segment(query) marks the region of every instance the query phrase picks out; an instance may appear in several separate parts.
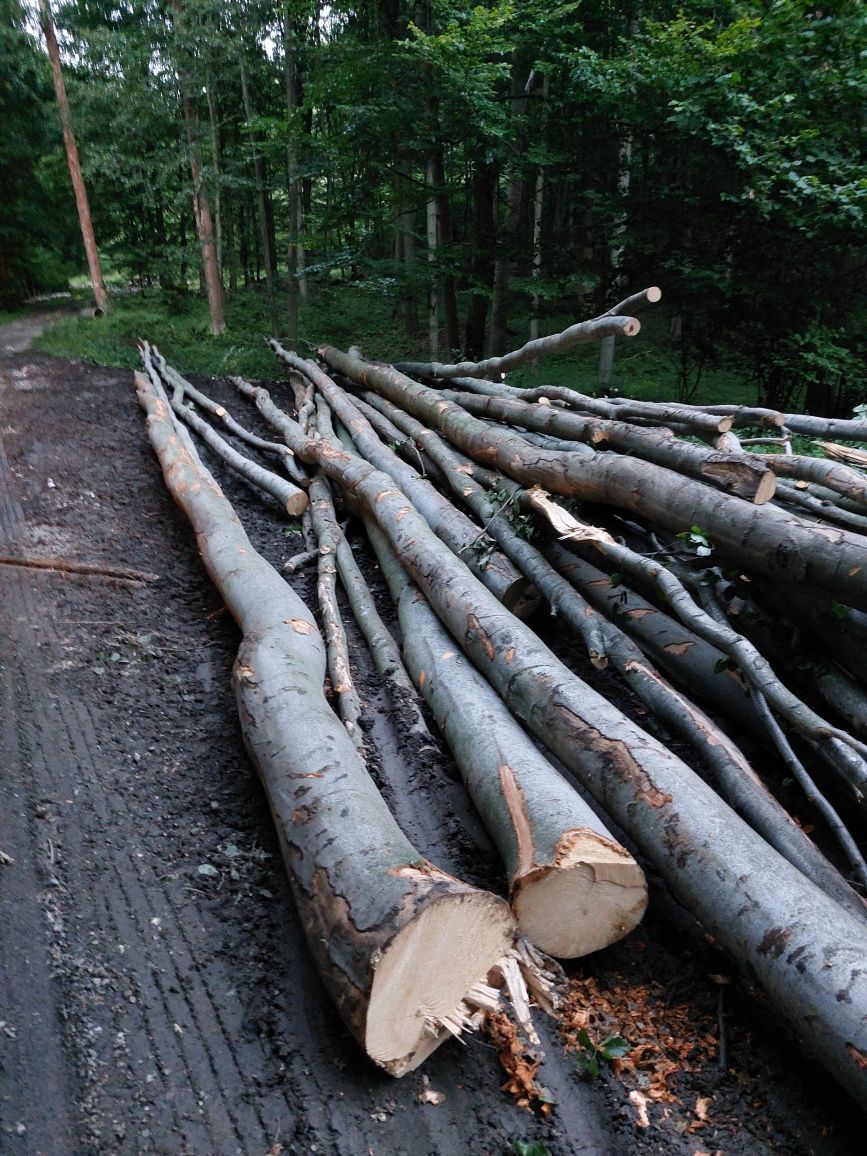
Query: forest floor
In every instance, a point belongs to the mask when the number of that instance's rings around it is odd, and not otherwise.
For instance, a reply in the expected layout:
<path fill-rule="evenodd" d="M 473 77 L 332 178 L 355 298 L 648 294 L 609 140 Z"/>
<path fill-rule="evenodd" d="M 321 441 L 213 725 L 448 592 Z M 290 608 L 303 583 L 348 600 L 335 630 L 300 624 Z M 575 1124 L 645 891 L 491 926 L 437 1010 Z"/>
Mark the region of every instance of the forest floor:
<path fill-rule="evenodd" d="M 371 1066 L 346 1032 L 321 987 L 300 931 L 263 792 L 244 752 L 229 678 L 239 635 L 201 566 L 189 526 L 167 496 L 128 373 L 25 352 L 0 357 L 0 555 L 130 566 L 160 577 L 137 583 L 0 564 L 0 1150 L 14 1156 L 124 1153 L 365 1156 L 643 1154 L 759 1156 L 769 1153 L 839 1156 L 858 1151 L 864 1121 L 843 1094 L 797 1051 L 652 875 L 649 918 L 627 941 L 569 967 L 576 992 L 609 1012 L 608 1027 L 661 1056 L 657 1066 L 585 1080 L 553 1023 L 541 1024 L 546 1059 L 538 1076 L 554 1101 L 547 1114 L 522 1108 L 504 1092 L 496 1052 L 484 1036 L 442 1047 L 416 1072 L 397 1082 Z M 354 635 L 353 654 L 365 707 L 371 769 L 407 835 L 432 860 L 476 883 L 502 889 L 499 868 L 450 761 L 439 751 L 407 749 L 380 685 Z M 205 457 L 230 495 L 256 546 L 277 566 L 300 549 L 298 527 Z M 628 710 L 636 709 L 617 684 L 555 639 L 576 670 Z M 649 1094 L 649 1126 L 641 1128 L 631 1090 Z M 292 580 L 313 605 L 313 575 L 304 571 Z M 731 976 L 720 1018 L 714 974 Z M 359 542 L 352 539 L 375 587 L 376 570 Z M 720 1021 L 728 1044 L 724 1069 L 718 1063 Z M 668 1099 L 651 1095 L 665 1066 Z M 424 1102 L 425 1081 L 446 1099 Z"/>

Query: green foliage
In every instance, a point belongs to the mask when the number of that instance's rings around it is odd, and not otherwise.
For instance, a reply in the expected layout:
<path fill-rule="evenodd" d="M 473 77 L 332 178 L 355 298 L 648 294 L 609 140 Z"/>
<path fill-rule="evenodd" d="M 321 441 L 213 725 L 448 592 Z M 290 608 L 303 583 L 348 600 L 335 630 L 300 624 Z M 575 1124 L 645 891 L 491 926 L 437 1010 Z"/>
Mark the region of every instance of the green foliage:
<path fill-rule="evenodd" d="M 280 375 L 278 366 L 263 337 L 269 330 L 268 305 L 262 292 L 254 289 L 238 293 L 227 302 L 227 332 L 218 339 L 209 335 L 207 304 L 201 297 L 185 292 L 151 289 L 114 297 L 111 312 L 104 318 L 70 317 L 49 328 L 35 343 L 35 349 L 61 357 L 72 357 L 121 368 L 139 367 L 138 342 L 142 337 L 157 345 L 180 371 L 212 375 L 239 374 L 262 380 Z M 345 347 L 354 342 L 375 356 L 396 356 L 406 342 L 392 318 L 388 302 L 372 298 L 357 287 L 348 285 L 321 292 L 301 313 L 301 349 L 310 354 L 323 339 Z M 286 300 L 282 293 L 277 297 L 281 316 L 285 316 Z"/>
<path fill-rule="evenodd" d="M 603 1066 L 628 1054 L 631 1049 L 627 1041 L 619 1035 L 614 1034 L 609 1036 L 599 1044 L 594 1042 L 586 1028 L 582 1028 L 578 1033 L 577 1041 L 581 1049 L 576 1057 L 576 1064 L 581 1072 L 590 1079 L 597 1079 L 601 1073 Z"/>
<path fill-rule="evenodd" d="M 714 551 L 706 532 L 700 526 L 694 525 L 687 531 L 682 532 L 677 535 L 678 539 L 682 541 L 694 550 L 697 556 L 702 557 L 708 556 Z"/>
<path fill-rule="evenodd" d="M 513 1150 L 516 1156 L 549 1156 L 549 1152 L 547 1148 L 543 1143 L 536 1141 L 527 1141 L 515 1140 L 513 1146 Z"/>
<path fill-rule="evenodd" d="M 75 252 L 64 193 L 71 202 L 64 168 L 65 187 L 59 183 L 57 159 L 63 164 L 58 125 L 51 101 L 51 84 L 47 64 L 26 32 L 24 7 L 19 0 L 0 0 L 0 177 L 0 306 L 16 304 L 29 294 L 66 288 L 68 258 Z"/>
<path fill-rule="evenodd" d="M 58 0 L 55 6 L 73 115 L 100 246 L 108 268 L 139 287 L 165 290 L 165 333 L 178 337 L 188 359 L 205 365 L 264 365 L 257 335 L 269 328 L 256 286 L 265 280 L 254 153 L 261 157 L 266 231 L 276 247 L 279 316 L 286 316 L 287 248 L 300 240 L 310 297 L 301 310 L 304 335 L 343 343 L 360 338 L 379 356 L 422 354 L 419 335 L 430 285 L 454 281 L 461 321 L 473 306 L 491 311 L 495 260 L 510 273 L 508 344 L 526 341 L 531 313 L 549 333 L 646 284 L 662 285 L 665 305 L 645 316 L 639 341 L 618 341 L 611 391 L 638 397 L 748 401 L 845 413 L 861 400 L 867 270 L 861 255 L 867 214 L 865 139 L 867 8 L 862 0 L 834 0 L 819 8 L 802 0 L 611 4 L 597 0 L 491 0 L 467 7 L 454 0 L 381 4 L 183 0 L 181 25 L 155 0 Z M 84 268 L 45 59 L 25 29 L 21 0 L 0 0 L 0 51 L 12 65 L 0 74 L 0 278 L 3 299 L 63 281 L 71 264 Z M 192 95 L 212 212 L 219 221 L 225 279 L 243 285 L 228 308 L 230 335 L 212 344 L 202 311 L 187 302 L 201 262 L 192 213 L 188 149 L 180 103 L 181 72 Z M 567 383 L 595 392 L 598 348 L 589 347 L 511 377 L 516 384 Z M 118 324 L 46 338 L 59 344 L 80 341 L 104 359 L 130 358 L 133 302 L 124 302 Z M 439 201 L 448 206 L 452 234 L 426 253 L 429 163 L 436 162 Z M 542 176 L 541 276 L 533 266 L 533 194 Z M 248 125 L 239 80 L 243 60 L 252 105 Z M 294 192 L 301 188 L 304 221 L 290 220 Z"/>

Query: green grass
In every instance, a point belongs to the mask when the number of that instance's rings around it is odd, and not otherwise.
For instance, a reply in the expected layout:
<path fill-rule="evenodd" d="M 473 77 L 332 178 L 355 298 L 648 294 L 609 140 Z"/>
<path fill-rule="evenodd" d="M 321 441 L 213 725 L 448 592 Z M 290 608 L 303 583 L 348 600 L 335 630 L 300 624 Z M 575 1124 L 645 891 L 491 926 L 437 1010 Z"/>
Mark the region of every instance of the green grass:
<path fill-rule="evenodd" d="M 269 379 L 277 373 L 275 360 L 262 339 L 270 330 L 265 294 L 256 287 L 237 292 L 226 305 L 227 332 L 219 338 L 210 337 L 206 301 L 198 295 L 150 290 L 115 295 L 109 316 L 99 319 L 71 317 L 51 327 L 35 342 L 35 349 L 64 358 L 75 358 L 115 367 L 132 368 L 138 365 L 137 340 L 147 338 L 182 372 L 211 376 L 237 373 L 255 379 Z M 299 351 L 310 356 L 323 341 L 343 348 L 352 343 L 359 344 L 369 356 L 383 360 L 424 359 L 423 335 L 411 342 L 396 318 L 392 300 L 377 290 L 374 283 L 312 284 L 310 301 L 302 304 L 299 325 Z M 645 312 L 638 336 L 617 341 L 610 394 L 657 400 L 674 400 L 678 393 L 674 342 L 668 336 L 668 319 L 663 310 Z M 536 374 L 527 366 L 509 376 L 512 384 L 561 384 L 595 394 L 599 344 L 592 342 L 561 356 L 541 359 Z M 705 375 L 694 401 L 754 401 L 750 392 L 730 369 L 716 368 Z M 515 348 L 528 339 L 528 325 L 517 318 L 510 334 L 510 342 Z M 575 316 L 554 317 L 546 324 L 549 332 L 575 322 Z M 286 317 L 286 300 L 278 298 L 278 316 Z"/>
<path fill-rule="evenodd" d="M 51 327 L 34 343 L 37 350 L 65 358 L 77 358 L 109 366 L 128 368 L 139 366 L 138 341 L 144 338 L 155 344 L 179 371 L 207 375 L 241 374 L 258 380 L 275 376 L 276 360 L 263 341 L 270 328 L 266 299 L 260 291 L 251 289 L 238 292 L 226 305 L 227 332 L 217 339 L 209 335 L 207 301 L 195 295 L 148 290 L 113 297 L 110 315 L 100 319 L 71 317 Z M 325 341 L 341 346 L 356 342 L 376 355 L 384 342 L 395 355 L 401 350 L 399 326 L 393 321 L 391 302 L 355 287 L 317 287 L 315 302 L 302 308 L 299 326 L 299 352 L 313 356 L 317 344 Z M 286 302 L 278 298 L 278 316 L 286 317 Z"/>

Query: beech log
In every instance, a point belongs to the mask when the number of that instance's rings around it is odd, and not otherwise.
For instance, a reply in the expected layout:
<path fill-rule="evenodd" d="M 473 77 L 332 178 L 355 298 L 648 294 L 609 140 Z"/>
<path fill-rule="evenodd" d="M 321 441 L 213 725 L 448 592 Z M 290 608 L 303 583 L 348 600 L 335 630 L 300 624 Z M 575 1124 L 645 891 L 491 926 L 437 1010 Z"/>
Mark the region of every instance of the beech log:
<path fill-rule="evenodd" d="M 528 615 L 538 604 L 538 596 L 521 573 L 498 551 L 482 554 L 479 548 L 485 532 L 443 496 L 430 482 L 383 443 L 364 416 L 351 401 L 317 365 L 285 350 L 272 339 L 270 344 L 279 358 L 297 372 L 303 373 L 316 387 L 349 431 L 360 452 L 379 469 L 390 474 L 434 530 L 467 564 L 507 607 Z"/>
<path fill-rule="evenodd" d="M 774 495 L 774 473 L 771 467 L 750 455 L 721 453 L 679 439 L 663 428 L 636 427 L 624 421 L 613 421 L 589 417 L 554 407 L 457 391 L 443 391 L 442 395 L 476 416 L 488 416 L 532 430 L 582 442 L 600 448 L 630 454 L 705 481 L 757 504 L 762 504 Z"/>
<path fill-rule="evenodd" d="M 700 525 L 719 553 L 741 567 L 793 583 L 808 582 L 828 590 L 846 604 L 867 608 L 867 545 L 861 536 L 813 524 L 768 506 L 759 507 L 657 465 L 615 453 L 599 453 L 594 459 L 530 447 L 516 434 L 495 432 L 434 389 L 420 385 L 396 370 L 363 363 L 326 345 L 319 352 L 329 365 L 366 388 L 382 394 L 438 431 L 474 459 L 496 468 L 529 487 L 538 483 L 550 492 L 623 508 L 675 532 L 689 531 L 693 525 Z"/>
<path fill-rule="evenodd" d="M 310 611 L 277 573 L 254 549 L 225 496 L 178 438 L 167 401 L 144 375 L 136 374 L 138 397 L 147 414 L 148 433 L 173 498 L 191 521 L 206 568 L 244 634 L 233 676 L 244 739 L 267 793 L 307 939 L 323 979 L 346 1024 L 372 1060 L 395 1076 L 416 1068 L 450 1033 L 443 1023 L 514 944 L 514 922 L 506 902 L 449 876 L 424 859 L 397 827 L 346 732 L 322 694 L 325 648 Z"/>
<path fill-rule="evenodd" d="M 612 336 L 634 336 L 640 331 L 640 324 L 636 318 L 609 315 L 592 320 L 578 323 L 559 333 L 530 341 L 519 349 L 498 357 L 492 357 L 479 362 L 468 361 L 455 364 L 406 362 L 400 363 L 398 367 L 404 372 L 429 378 L 484 377 L 508 372 L 539 357 L 562 353 L 581 343 Z"/>
<path fill-rule="evenodd" d="M 219 419 L 232 434 L 248 444 L 269 454 L 278 456 L 290 478 L 298 485 L 305 487 L 309 484 L 309 477 L 295 464 L 293 456 L 286 446 L 266 440 L 253 433 L 238 423 L 224 407 L 203 393 L 167 363 L 156 346 L 150 346 L 153 360 L 163 380 L 173 389 L 180 389 L 183 395 L 189 397 L 197 405 Z"/>
<path fill-rule="evenodd" d="M 775 454 L 759 455 L 777 476 L 817 483 L 848 499 L 858 503 L 862 508 L 867 506 L 867 477 L 859 470 L 821 458 L 798 455 Z"/>
<path fill-rule="evenodd" d="M 354 496 L 377 523 L 447 629 L 520 720 L 569 767 L 629 836 L 721 947 L 726 948 L 815 1057 L 867 1108 L 867 1026 L 861 1010 L 867 1005 L 867 931 L 863 923 L 816 887 L 757 835 L 679 758 L 626 717 L 563 665 L 525 624 L 508 612 L 444 545 L 389 478 L 327 439 L 311 439 L 286 415 L 281 429 L 298 458 L 320 467 Z"/>
<path fill-rule="evenodd" d="M 578 957 L 606 947 L 631 931 L 647 909 L 647 892 L 644 875 L 632 856 L 617 843 L 589 806 L 534 745 L 496 693 L 456 647 L 374 523 L 367 522 L 368 533 L 398 610 L 405 659 L 409 672 L 431 710 L 455 758 L 471 796 L 505 864 L 510 884 L 510 899 L 522 932 L 543 951 L 561 958 Z"/>

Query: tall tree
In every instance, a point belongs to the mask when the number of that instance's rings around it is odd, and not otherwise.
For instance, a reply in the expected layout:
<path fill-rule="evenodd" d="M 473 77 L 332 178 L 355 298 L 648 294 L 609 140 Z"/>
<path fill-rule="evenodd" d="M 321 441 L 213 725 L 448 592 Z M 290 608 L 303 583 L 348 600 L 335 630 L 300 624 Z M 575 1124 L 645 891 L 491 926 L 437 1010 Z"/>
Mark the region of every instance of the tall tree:
<path fill-rule="evenodd" d="M 87 192 L 81 168 L 77 144 L 73 130 L 65 83 L 61 66 L 60 55 L 49 0 L 39 0 L 41 22 L 46 41 L 61 124 L 69 172 L 74 192 L 83 242 L 86 253 L 90 277 L 98 315 L 107 313 L 109 306 L 102 272 L 99 252 L 95 237 Z"/>
<path fill-rule="evenodd" d="M 188 58 L 189 54 L 185 41 L 185 31 L 180 0 L 172 0 L 173 21 L 177 41 L 178 74 L 189 153 L 189 159 L 193 188 L 193 203 L 195 222 L 201 253 L 203 277 L 209 306 L 210 332 L 216 337 L 226 330 L 221 273 L 218 266 L 209 197 L 205 180 L 199 133 L 198 108 L 194 98 Z"/>

